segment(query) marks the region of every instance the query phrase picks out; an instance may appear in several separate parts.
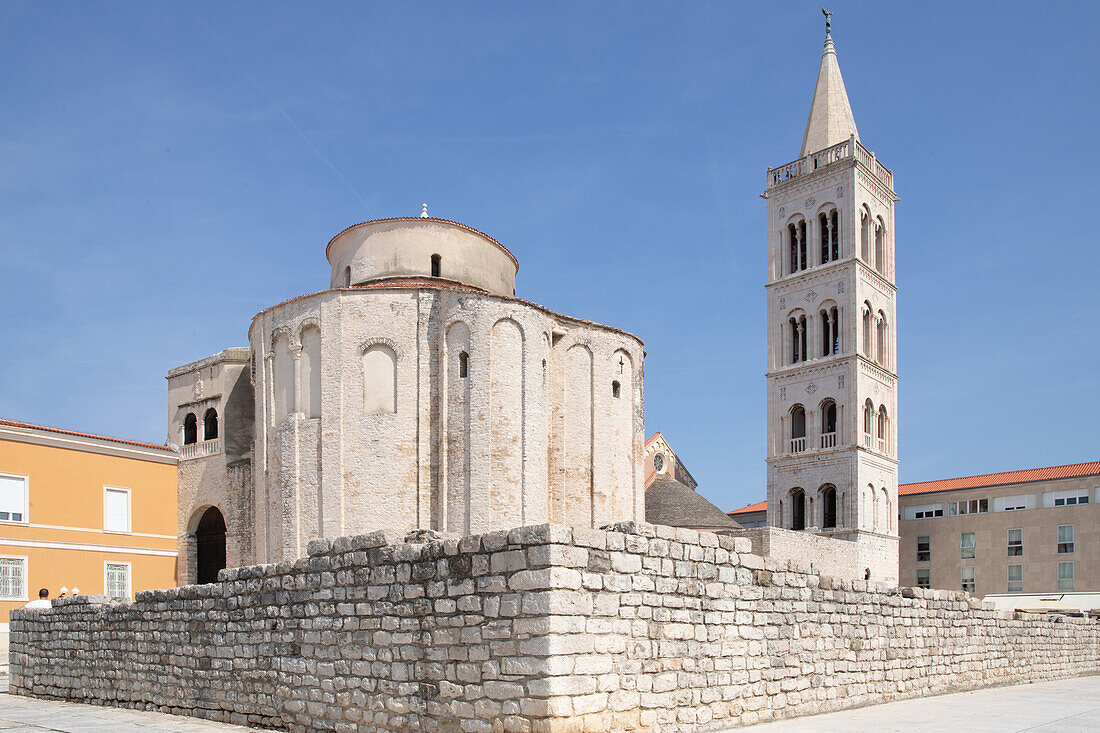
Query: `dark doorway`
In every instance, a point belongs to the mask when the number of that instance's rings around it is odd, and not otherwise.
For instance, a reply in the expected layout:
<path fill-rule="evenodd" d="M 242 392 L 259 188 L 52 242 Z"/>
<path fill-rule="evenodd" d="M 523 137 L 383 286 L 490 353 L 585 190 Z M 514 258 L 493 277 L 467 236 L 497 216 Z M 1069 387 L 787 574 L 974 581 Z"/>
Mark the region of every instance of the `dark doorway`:
<path fill-rule="evenodd" d="M 801 530 L 805 529 L 805 493 L 800 489 L 796 489 L 791 493 L 792 511 L 792 521 L 791 528 L 794 530 Z"/>
<path fill-rule="evenodd" d="M 836 492 L 835 488 L 831 486 L 827 486 L 822 490 L 823 512 L 823 528 L 835 528 L 837 524 L 837 509 Z"/>
<path fill-rule="evenodd" d="M 203 514 L 196 531 L 196 551 L 197 583 L 202 584 L 217 582 L 218 571 L 226 567 L 226 527 L 222 513 L 215 507 L 211 507 Z"/>

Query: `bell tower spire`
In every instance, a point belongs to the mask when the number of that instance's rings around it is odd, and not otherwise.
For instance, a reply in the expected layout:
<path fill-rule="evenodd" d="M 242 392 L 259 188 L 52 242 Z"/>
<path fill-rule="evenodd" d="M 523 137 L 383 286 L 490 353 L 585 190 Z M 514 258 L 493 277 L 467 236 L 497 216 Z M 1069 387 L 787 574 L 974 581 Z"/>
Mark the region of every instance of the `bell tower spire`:
<path fill-rule="evenodd" d="M 768 476 L 767 523 L 772 527 L 811 532 L 850 544 L 837 546 L 859 576 L 894 583 L 898 576 L 896 289 L 894 277 L 894 175 L 859 140 L 831 38 L 828 32 L 800 158 L 767 171 L 765 197 L 767 202 L 768 296 Z"/>
<path fill-rule="evenodd" d="M 821 8 L 826 17 L 826 36 L 815 89 L 799 158 L 814 153 L 853 137 L 858 141 L 859 136 L 840 69 L 831 33 L 831 12 Z"/>

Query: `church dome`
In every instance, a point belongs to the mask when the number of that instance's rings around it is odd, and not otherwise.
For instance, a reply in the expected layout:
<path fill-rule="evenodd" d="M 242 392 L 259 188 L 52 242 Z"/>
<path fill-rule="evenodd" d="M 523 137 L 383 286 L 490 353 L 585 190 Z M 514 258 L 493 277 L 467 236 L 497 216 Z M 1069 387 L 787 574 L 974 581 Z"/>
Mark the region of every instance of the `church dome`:
<path fill-rule="evenodd" d="M 428 217 L 409 217 L 374 220 L 354 225 L 337 234 L 327 246 L 326 255 L 332 269 L 330 285 L 334 288 L 358 285 L 377 280 L 408 277 L 433 278 L 454 281 L 498 295 L 514 296 L 518 261 L 510 251 L 490 236 L 458 222 Z"/>

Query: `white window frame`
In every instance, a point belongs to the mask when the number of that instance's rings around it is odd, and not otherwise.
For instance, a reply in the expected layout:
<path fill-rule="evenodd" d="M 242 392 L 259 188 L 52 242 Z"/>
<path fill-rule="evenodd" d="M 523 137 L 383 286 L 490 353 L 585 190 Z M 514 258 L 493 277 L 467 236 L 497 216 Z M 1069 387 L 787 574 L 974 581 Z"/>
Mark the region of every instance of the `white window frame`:
<path fill-rule="evenodd" d="M 1059 561 L 1057 564 L 1056 577 L 1058 591 L 1074 591 L 1075 585 L 1075 561 Z M 1061 569 L 1064 565 L 1068 566 L 1070 573 L 1068 578 L 1063 579 Z M 1062 582 L 1068 581 L 1070 587 L 1066 588 L 1062 588 Z"/>
<path fill-rule="evenodd" d="M 1075 554 L 1075 525 L 1071 523 L 1057 525 L 1056 531 L 1056 555 Z M 1060 530 L 1064 527 L 1069 527 L 1071 539 L 1067 542 L 1062 542 Z M 1063 552 L 1057 547 L 1063 545 L 1063 544 L 1070 545 L 1071 549 L 1065 552 Z"/>
<path fill-rule="evenodd" d="M 102 505 L 103 515 L 102 527 L 104 533 L 115 534 L 132 534 L 132 493 L 130 488 L 105 485 L 103 487 L 103 501 Z M 126 493 L 126 528 L 122 530 L 107 529 L 106 525 L 106 519 L 107 495 L 109 491 L 122 492 Z"/>
<path fill-rule="evenodd" d="M 1008 557 L 1022 557 L 1024 548 L 1023 535 L 1023 528 L 1008 528 L 1006 531 L 1006 542 Z M 1013 545 L 1011 533 L 1014 532 L 1020 532 L 1020 542 L 1018 546 L 1021 552 L 1015 554 L 1010 551 L 1017 545 Z"/>
<path fill-rule="evenodd" d="M 29 506 L 30 478 L 28 475 L 0 472 L 0 476 L 10 478 L 22 479 L 24 486 L 24 500 L 23 505 L 22 520 L 6 520 L 0 519 L 0 524 L 4 524 L 25 525 L 29 524 Z"/>
<path fill-rule="evenodd" d="M 5 560 L 16 560 L 21 562 L 23 568 L 22 577 L 22 593 L 20 597 L 14 597 L 0 596 L 0 601 L 15 601 L 28 602 L 29 568 L 28 556 L 8 555 L 4 555 L 0 555 L 0 559 Z"/>
<path fill-rule="evenodd" d="M 116 599 L 108 594 L 108 566 L 126 566 L 127 589 L 126 587 L 127 595 L 126 599 L 128 603 L 133 601 L 133 588 L 132 563 L 128 561 L 105 560 L 103 567 L 103 593 L 109 598 Z"/>
<path fill-rule="evenodd" d="M 1020 563 L 1007 564 L 1006 577 L 1006 592 L 1023 592 L 1023 564 Z M 1011 576 L 1012 568 L 1020 568 L 1020 578 L 1015 580 Z M 1020 586 L 1016 589 L 1012 588 L 1012 584 L 1016 583 Z"/>
<path fill-rule="evenodd" d="M 962 532 L 960 535 L 960 559 L 974 559 L 976 556 L 976 532 Z M 973 545 L 968 545 L 964 544 L 964 540 L 968 534 L 973 538 Z M 971 554 L 969 555 L 965 554 L 965 550 L 970 550 Z"/>
<path fill-rule="evenodd" d="M 962 566 L 960 569 L 960 589 L 967 590 L 963 587 L 967 579 L 973 583 L 973 590 L 967 591 L 972 593 L 976 591 L 976 571 L 975 566 Z M 964 576 L 964 571 L 970 571 L 971 577 L 968 578 Z"/>

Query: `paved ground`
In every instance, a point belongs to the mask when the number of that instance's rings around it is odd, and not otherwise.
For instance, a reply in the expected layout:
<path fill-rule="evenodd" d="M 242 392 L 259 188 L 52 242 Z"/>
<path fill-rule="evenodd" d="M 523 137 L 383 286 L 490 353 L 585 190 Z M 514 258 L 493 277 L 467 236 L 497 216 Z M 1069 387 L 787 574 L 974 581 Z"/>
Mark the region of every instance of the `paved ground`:
<path fill-rule="evenodd" d="M 761 724 L 738 730 L 754 733 L 837 733 L 853 731 L 951 733 L 1100 733 L 1100 675 L 914 699 L 838 712 Z"/>
<path fill-rule="evenodd" d="M 754 733 L 847 733 L 851 731 L 949 733 L 1100 733 L 1100 675 L 910 700 L 816 716 L 797 718 L 738 729 Z M 160 731 L 182 733 L 246 732 L 252 729 L 163 714 L 8 696 L 6 678 L 0 677 L 0 733 L 41 733 L 45 731 L 63 731 L 67 733 L 154 733 Z"/>
<path fill-rule="evenodd" d="M 63 702 L 48 701 L 8 695 L 7 677 L 0 677 L 0 733 L 42 733 L 46 731 L 61 731 L 67 733 L 153 733 L 162 732 L 185 733 L 256 733 L 256 729 L 205 721 L 194 718 L 150 712 Z"/>

